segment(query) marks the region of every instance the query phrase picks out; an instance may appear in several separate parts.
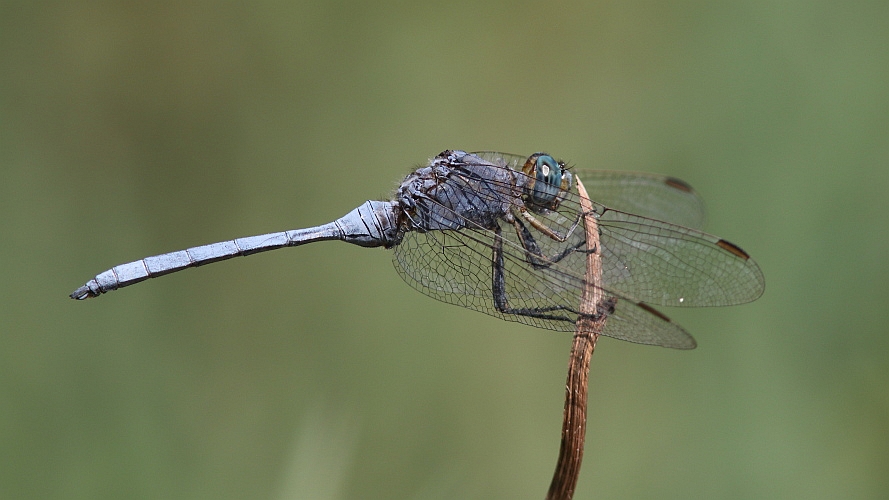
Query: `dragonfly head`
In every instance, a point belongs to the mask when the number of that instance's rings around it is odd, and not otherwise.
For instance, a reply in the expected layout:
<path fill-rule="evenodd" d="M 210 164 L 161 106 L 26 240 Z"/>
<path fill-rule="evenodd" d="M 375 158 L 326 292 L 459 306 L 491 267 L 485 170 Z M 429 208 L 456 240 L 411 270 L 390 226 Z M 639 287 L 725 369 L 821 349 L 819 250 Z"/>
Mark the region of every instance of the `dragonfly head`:
<path fill-rule="evenodd" d="M 572 188 L 572 175 L 565 167 L 565 163 L 557 161 L 551 156 L 545 153 L 535 153 L 528 158 L 522 170 L 529 177 L 525 189 L 524 198 L 531 208 L 553 210 L 557 209 L 563 198 L 565 192 Z"/>

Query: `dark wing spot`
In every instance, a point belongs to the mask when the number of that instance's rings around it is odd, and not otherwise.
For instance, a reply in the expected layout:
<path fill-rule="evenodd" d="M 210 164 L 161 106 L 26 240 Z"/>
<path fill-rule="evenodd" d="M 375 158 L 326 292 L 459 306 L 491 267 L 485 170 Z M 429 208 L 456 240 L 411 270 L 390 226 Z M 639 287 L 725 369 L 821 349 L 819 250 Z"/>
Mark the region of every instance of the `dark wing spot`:
<path fill-rule="evenodd" d="M 725 240 L 720 239 L 716 244 L 720 247 L 729 252 L 745 260 L 749 259 L 750 257 L 746 252 L 736 245 Z"/>
<path fill-rule="evenodd" d="M 637 305 L 644 310 L 658 317 L 664 321 L 668 323 L 672 321 L 665 315 L 659 311 L 648 305 L 643 302 L 638 302 Z"/>
<path fill-rule="evenodd" d="M 694 192 L 691 186 L 685 182 L 679 179 L 671 177 L 667 177 L 664 182 L 668 186 L 681 191 L 688 192 Z"/>

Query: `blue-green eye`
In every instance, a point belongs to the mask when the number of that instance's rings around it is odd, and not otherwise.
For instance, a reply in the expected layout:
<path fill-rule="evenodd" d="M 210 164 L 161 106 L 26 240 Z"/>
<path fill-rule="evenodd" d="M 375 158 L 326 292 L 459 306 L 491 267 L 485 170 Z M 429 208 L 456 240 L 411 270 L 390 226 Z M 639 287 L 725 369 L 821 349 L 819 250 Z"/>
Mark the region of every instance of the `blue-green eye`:
<path fill-rule="evenodd" d="M 561 167 L 552 156 L 543 155 L 537 158 L 537 180 L 545 182 L 547 185 L 556 186 L 561 183 Z"/>
<path fill-rule="evenodd" d="M 570 189 L 571 179 L 571 174 L 563 170 L 562 165 L 551 156 L 546 154 L 538 154 L 530 157 L 523 170 L 531 178 L 526 188 L 526 196 L 531 203 L 540 207 L 549 208 L 555 208 L 560 200 L 560 189 Z"/>

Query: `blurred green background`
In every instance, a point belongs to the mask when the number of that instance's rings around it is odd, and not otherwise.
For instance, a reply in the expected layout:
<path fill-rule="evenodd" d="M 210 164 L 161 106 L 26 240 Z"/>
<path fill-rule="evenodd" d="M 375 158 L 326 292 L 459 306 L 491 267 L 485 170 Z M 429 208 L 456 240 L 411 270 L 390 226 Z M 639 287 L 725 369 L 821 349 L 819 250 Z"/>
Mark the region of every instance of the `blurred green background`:
<path fill-rule="evenodd" d="M 592 362 L 587 453 L 575 498 L 886 498 L 889 494 L 889 278 L 886 197 L 889 180 L 889 2 L 294 2 L 10 2 L 0 4 L 0 431 L 0 498 L 349 499 L 543 498 L 557 458 L 570 336 L 509 323 L 429 299 L 401 282 L 386 251 L 329 242 L 236 260 L 155 280 L 81 304 L 66 298 L 73 288 L 112 265 L 193 245 L 332 221 L 369 198 L 387 198 L 406 172 L 446 148 L 491 149 L 525 154 L 544 149 L 580 167 L 666 172 L 694 184 L 708 204 L 708 231 L 740 244 L 766 272 L 766 294 L 756 303 L 733 308 L 665 311 L 695 335 L 699 349 L 681 352 L 602 339 Z"/>

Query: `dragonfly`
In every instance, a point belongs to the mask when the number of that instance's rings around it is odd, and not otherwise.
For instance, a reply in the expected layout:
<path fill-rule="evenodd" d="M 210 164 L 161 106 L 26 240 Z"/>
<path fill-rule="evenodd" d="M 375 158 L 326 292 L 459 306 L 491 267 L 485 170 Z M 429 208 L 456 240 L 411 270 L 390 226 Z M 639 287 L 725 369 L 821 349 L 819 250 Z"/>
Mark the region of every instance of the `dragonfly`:
<path fill-rule="evenodd" d="M 658 306 L 695 307 L 736 305 L 756 300 L 764 291 L 764 275 L 754 260 L 739 246 L 701 231 L 704 221 L 703 201 L 687 182 L 659 174 L 602 170 L 575 171 L 545 152 L 522 156 L 504 153 L 446 150 L 406 176 L 389 201 L 367 201 L 338 220 L 314 227 L 253 236 L 199 246 L 121 264 L 99 274 L 69 295 L 76 300 L 86 299 L 151 278 L 221 260 L 324 240 L 339 240 L 361 246 L 391 248 L 396 271 L 409 285 L 432 298 L 508 320 L 555 331 L 574 331 L 576 323 L 585 316 L 608 317 L 600 334 L 629 342 L 690 350 L 697 346 L 693 336 L 654 307 Z M 601 293 L 607 306 L 592 313 L 581 312 L 579 304 L 583 290 L 592 287 Z M 588 253 L 598 251 L 602 274 L 591 284 L 585 276 Z M 599 241 L 588 246 L 584 217 L 595 217 Z M 584 212 L 574 178 L 582 179 L 591 201 Z"/>

